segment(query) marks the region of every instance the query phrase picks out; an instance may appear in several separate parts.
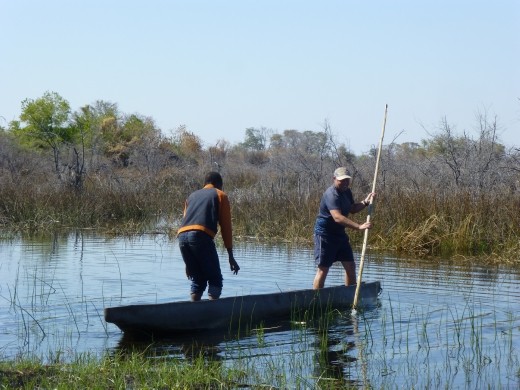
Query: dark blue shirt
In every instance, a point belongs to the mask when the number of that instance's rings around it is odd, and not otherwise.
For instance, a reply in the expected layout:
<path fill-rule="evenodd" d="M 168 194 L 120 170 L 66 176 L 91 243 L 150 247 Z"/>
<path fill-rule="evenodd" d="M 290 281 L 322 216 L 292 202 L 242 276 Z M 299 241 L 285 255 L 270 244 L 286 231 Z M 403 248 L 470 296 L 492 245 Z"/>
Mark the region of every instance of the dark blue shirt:
<path fill-rule="evenodd" d="M 345 217 L 349 214 L 354 202 L 353 196 L 350 189 L 344 192 L 339 192 L 334 185 L 333 185 L 324 192 L 320 202 L 319 212 L 316 221 L 314 231 L 315 234 L 326 236 L 346 235 L 345 227 L 335 222 L 329 210 L 339 210 Z"/>

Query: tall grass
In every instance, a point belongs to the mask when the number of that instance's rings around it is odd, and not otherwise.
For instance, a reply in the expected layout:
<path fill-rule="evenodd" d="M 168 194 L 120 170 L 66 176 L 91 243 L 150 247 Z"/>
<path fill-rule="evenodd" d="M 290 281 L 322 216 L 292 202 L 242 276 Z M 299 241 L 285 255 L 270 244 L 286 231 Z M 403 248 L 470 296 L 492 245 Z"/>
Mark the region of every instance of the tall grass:
<path fill-rule="evenodd" d="M 375 229 L 376 237 L 374 244 L 386 249 L 390 249 L 421 256 L 451 256 L 455 255 L 468 256 L 494 256 L 510 262 L 518 262 L 520 235 L 520 214 L 515 211 L 520 206 L 513 199 L 508 201 L 498 200 L 496 194 L 475 198 L 471 194 L 461 193 L 450 197 L 430 196 L 426 194 L 419 194 L 409 199 L 404 199 L 402 206 L 398 207 L 394 202 L 385 196 L 380 202 L 375 219 L 377 225 Z"/>
<path fill-rule="evenodd" d="M 369 236 L 369 246 L 383 250 L 391 250 L 416 256 L 490 256 L 501 261 L 516 263 L 520 261 L 520 202 L 518 194 L 502 195 L 499 190 L 478 195 L 468 192 L 434 192 L 409 194 L 398 188 L 385 188 L 376 199 L 372 216 L 373 228 Z M 185 173 L 173 171 L 168 174 L 152 176 L 138 174 L 106 177 L 96 176 L 89 177 L 82 191 L 45 181 L 10 184 L 0 186 L 0 227 L 4 230 L 32 231 L 65 228 L 95 228 L 110 229 L 116 233 L 139 232 L 158 228 L 152 224 L 160 217 L 170 222 L 164 227 L 174 233 L 181 217 L 185 198 L 202 185 L 193 177 L 187 177 Z M 236 175 L 230 174 L 225 181 L 225 189 L 231 200 L 235 235 L 274 240 L 283 240 L 306 245 L 312 245 L 313 228 L 323 188 L 317 183 L 299 183 L 256 174 L 246 175 L 242 173 Z M 353 245 L 360 245 L 364 235 L 349 230 Z M 366 212 L 350 215 L 355 221 L 362 222 L 366 217 Z M 363 196 L 360 188 L 353 187 L 357 200 Z"/>
<path fill-rule="evenodd" d="M 438 194 L 416 194 L 411 198 L 404 197 L 391 189 L 377 197 L 371 220 L 374 226 L 369 235 L 369 245 L 374 248 L 395 251 L 421 257 L 430 256 L 490 256 L 508 262 L 520 262 L 520 212 L 520 199 L 501 200 L 497 193 L 479 197 L 466 193 L 453 194 L 449 197 Z M 236 230 L 242 235 L 280 239 L 296 242 L 312 244 L 312 233 L 321 195 L 319 191 L 305 196 L 296 191 L 282 190 L 278 192 L 256 186 L 249 191 L 242 191 L 235 197 L 234 210 Z M 364 236 L 352 230 L 348 230 L 352 243 L 359 246 Z M 360 223 L 366 219 L 366 213 L 362 212 L 349 217 Z"/>
<path fill-rule="evenodd" d="M 4 229 L 24 231 L 50 230 L 60 228 L 83 228 L 87 227 L 100 228 L 120 226 L 120 228 L 128 225 L 130 228 L 143 229 L 149 226 L 149 222 L 158 216 L 175 210 L 178 214 L 181 204 L 180 187 L 176 186 L 165 188 L 163 181 L 137 177 L 132 179 L 94 180 L 87 181 L 83 190 L 79 192 L 73 188 L 52 183 L 36 183 L 24 182 L 0 187 L 0 224 Z"/>

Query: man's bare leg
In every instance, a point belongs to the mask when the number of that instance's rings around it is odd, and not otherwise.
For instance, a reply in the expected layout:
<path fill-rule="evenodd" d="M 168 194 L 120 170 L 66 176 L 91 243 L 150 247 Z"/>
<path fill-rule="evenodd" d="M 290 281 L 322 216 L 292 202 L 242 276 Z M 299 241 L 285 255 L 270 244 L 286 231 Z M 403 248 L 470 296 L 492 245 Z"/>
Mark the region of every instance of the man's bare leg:
<path fill-rule="evenodd" d="M 191 301 L 200 301 L 202 296 L 202 294 L 198 293 L 191 293 Z"/>
<path fill-rule="evenodd" d="M 355 262 L 353 261 L 343 261 L 341 262 L 345 270 L 345 285 L 347 286 L 351 285 L 356 284 L 356 279 Z"/>
<path fill-rule="evenodd" d="M 313 289 L 319 289 L 324 287 L 325 281 L 326 278 L 329 271 L 329 267 L 318 266 L 318 268 L 313 284 Z"/>

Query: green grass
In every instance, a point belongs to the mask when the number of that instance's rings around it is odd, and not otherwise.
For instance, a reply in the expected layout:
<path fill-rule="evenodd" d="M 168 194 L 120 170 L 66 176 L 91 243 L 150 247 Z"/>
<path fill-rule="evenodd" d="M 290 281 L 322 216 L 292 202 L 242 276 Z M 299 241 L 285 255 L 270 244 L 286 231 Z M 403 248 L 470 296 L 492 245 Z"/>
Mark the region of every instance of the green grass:
<path fill-rule="evenodd" d="M 43 364 L 35 360 L 0 363 L 0 388 L 6 388 L 33 389 L 37 388 L 60 389 L 126 389 L 130 388 L 139 389 L 221 389 L 232 388 L 243 379 L 243 373 L 230 369 L 224 370 L 219 363 L 206 361 L 202 356 L 192 361 L 183 361 L 160 358 L 152 359 L 138 353 L 127 355 L 106 356 L 100 359 L 93 358 L 88 356 L 78 356 L 74 362 L 67 363 Z"/>

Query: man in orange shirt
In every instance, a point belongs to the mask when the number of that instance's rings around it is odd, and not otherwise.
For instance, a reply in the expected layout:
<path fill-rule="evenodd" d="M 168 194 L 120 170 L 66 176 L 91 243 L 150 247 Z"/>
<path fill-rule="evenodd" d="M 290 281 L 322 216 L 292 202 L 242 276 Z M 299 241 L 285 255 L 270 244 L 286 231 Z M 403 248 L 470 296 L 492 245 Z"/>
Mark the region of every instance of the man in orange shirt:
<path fill-rule="evenodd" d="M 191 282 L 191 301 L 200 301 L 204 291 L 208 286 L 208 296 L 210 300 L 218 299 L 221 295 L 223 284 L 223 280 L 219 260 L 214 240 L 219 224 L 221 229 L 221 235 L 228 253 L 230 268 L 233 273 L 237 274 L 240 268 L 234 258 L 232 246 L 232 230 L 230 204 L 227 195 L 222 190 L 224 181 L 218 172 L 209 172 L 206 176 L 203 188 L 192 193 L 185 202 L 184 214 L 181 225 L 178 231 L 178 236 L 180 251 L 186 266 L 186 273 Z"/>

